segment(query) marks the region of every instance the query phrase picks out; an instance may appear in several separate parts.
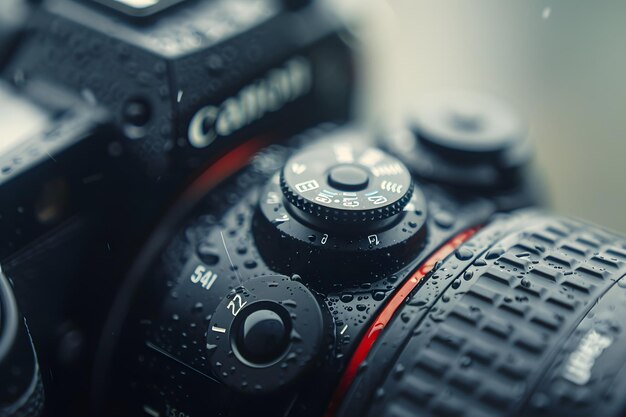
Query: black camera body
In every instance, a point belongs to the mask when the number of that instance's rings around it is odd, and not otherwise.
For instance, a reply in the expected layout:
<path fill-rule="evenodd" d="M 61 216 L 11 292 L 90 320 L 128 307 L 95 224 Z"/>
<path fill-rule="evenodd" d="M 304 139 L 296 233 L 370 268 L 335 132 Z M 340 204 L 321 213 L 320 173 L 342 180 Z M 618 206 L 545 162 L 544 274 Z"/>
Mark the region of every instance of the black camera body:
<path fill-rule="evenodd" d="M 0 346 L 0 415 L 189 416 L 384 416 L 625 415 L 624 319 L 626 240 L 608 230 L 538 211 L 544 192 L 531 164 L 532 146 L 519 116 L 498 100 L 471 93 L 429 95 L 400 125 L 381 126 L 375 131 L 346 120 L 353 86 L 352 56 L 344 30 L 322 2 L 251 0 L 48 0 L 30 11 L 31 18 L 12 29 L 0 98 L 11 110 L 5 136 L 12 142 L 0 151 Z"/>
<path fill-rule="evenodd" d="M 169 237 L 146 247 L 114 304 L 99 351 L 95 390 L 100 394 L 95 409 L 111 415 L 265 415 L 270 416 L 433 415 L 535 415 L 584 414 L 623 415 L 624 399 L 609 393 L 626 381 L 624 371 L 608 371 L 625 350 L 620 324 L 626 273 L 626 241 L 608 231 L 527 208 L 539 204 L 541 194 L 528 171 L 529 143 L 514 114 L 496 101 L 469 94 L 430 98 L 431 110 L 422 110 L 403 127 L 373 134 L 353 126 L 322 125 L 260 152 L 251 164 L 206 193 L 206 197 L 190 210 L 175 210 L 158 234 Z M 410 149 L 419 149 L 441 163 L 432 168 Z M 468 175 L 477 172 L 498 175 Z"/>
<path fill-rule="evenodd" d="M 238 145 L 245 144 L 235 158 L 246 162 L 257 150 L 317 122 L 347 118 L 353 83 L 352 49 L 346 44 L 344 29 L 324 5 L 266 1 L 158 1 L 149 6 L 130 1 L 52 0 L 41 2 L 12 1 L 4 5 L 0 35 L 0 95 L 3 108 L 2 145 L 0 149 L 0 264 L 21 312 L 25 315 L 39 362 L 46 395 L 46 412 L 50 415 L 87 415 L 90 381 L 96 348 L 112 299 L 144 239 L 170 205 L 179 200 L 193 201 L 202 185 L 213 181 L 210 169 L 213 163 Z M 234 167 L 222 166 L 223 172 L 231 172 Z M 6 410 L 17 409 L 9 401 Z M 0 403 L 0 416 L 6 411 Z"/>
<path fill-rule="evenodd" d="M 173 230 L 159 232 L 169 237 L 164 249 L 153 247 L 141 256 L 145 270 L 137 270 L 126 282 L 107 330 L 112 336 L 103 342 L 100 358 L 104 360 L 101 370 L 111 370 L 109 362 L 121 364 L 111 375 L 101 377 L 114 380 L 115 394 L 103 394 L 113 414 L 162 413 L 202 414 L 208 410 L 214 415 L 246 415 L 254 411 L 267 415 L 323 415 L 335 385 L 319 382 L 337 380 L 377 311 L 381 310 L 405 280 L 441 244 L 480 225 L 498 211 L 497 200 L 456 193 L 432 183 L 415 188 L 400 210 L 401 220 L 366 231 L 351 221 L 328 228 L 300 216 L 284 198 L 278 171 L 296 173 L 318 161 L 333 167 L 333 152 L 377 161 L 381 182 L 395 177 L 399 161 L 376 148 L 377 138 L 355 127 L 322 126 L 295 137 L 287 146 L 274 145 L 258 155 L 242 172 L 210 192 L 191 214 L 176 213 L 177 220 L 170 223 Z M 253 350 L 265 342 L 251 338 L 248 348 L 233 348 L 243 314 L 264 314 L 266 302 L 269 313 L 289 335 L 277 349 L 277 356 Z M 518 204 L 525 207 L 534 197 L 518 191 Z M 407 170 L 404 186 L 415 186 Z M 510 193 L 521 184 L 510 184 L 502 194 Z M 393 191 L 388 191 L 382 198 L 391 201 Z M 249 304 L 261 309 L 250 312 L 246 308 Z M 248 358 L 258 356 L 259 364 Z"/>

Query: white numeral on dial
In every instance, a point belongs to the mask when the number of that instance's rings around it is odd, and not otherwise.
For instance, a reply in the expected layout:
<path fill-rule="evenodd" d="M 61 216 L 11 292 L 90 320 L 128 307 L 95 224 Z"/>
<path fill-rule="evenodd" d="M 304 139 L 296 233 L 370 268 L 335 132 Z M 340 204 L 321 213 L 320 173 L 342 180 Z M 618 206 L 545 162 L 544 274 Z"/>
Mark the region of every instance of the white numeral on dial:
<path fill-rule="evenodd" d="M 203 289 L 209 290 L 214 283 L 218 277 L 218 275 L 209 270 L 208 271 L 204 265 L 198 265 L 195 269 L 190 278 L 191 282 L 195 284 L 200 284 Z"/>
<path fill-rule="evenodd" d="M 227 305 L 227 309 L 229 309 L 233 315 L 234 316 L 236 316 L 247 303 L 248 302 L 244 302 L 240 295 L 236 294 L 233 299 Z"/>

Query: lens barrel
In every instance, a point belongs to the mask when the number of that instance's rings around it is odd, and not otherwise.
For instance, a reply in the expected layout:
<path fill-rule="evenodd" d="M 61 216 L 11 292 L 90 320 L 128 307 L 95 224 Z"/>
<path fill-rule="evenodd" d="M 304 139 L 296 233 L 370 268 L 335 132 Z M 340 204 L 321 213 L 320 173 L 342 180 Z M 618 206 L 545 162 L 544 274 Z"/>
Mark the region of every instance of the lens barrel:
<path fill-rule="evenodd" d="M 498 220 L 480 232 L 435 269 L 422 287 L 407 298 L 407 302 L 395 311 L 395 318 L 386 328 L 367 357 L 368 367 L 353 380 L 350 391 L 344 397 L 339 416 L 418 415 L 423 416 L 460 415 L 624 415 L 626 402 L 620 390 L 626 383 L 626 371 L 623 360 L 626 354 L 625 322 L 626 294 L 626 244 L 624 240 L 595 227 L 556 217 L 532 214 Z"/>

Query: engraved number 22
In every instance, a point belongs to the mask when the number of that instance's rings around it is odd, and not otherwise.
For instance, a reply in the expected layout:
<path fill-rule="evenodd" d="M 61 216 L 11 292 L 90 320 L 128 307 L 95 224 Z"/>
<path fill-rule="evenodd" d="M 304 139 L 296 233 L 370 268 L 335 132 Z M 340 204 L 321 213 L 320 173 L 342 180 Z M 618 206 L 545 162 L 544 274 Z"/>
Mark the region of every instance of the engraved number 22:
<path fill-rule="evenodd" d="M 233 316 L 236 316 L 247 303 L 248 302 L 243 302 L 243 300 L 239 294 L 236 294 L 233 299 L 227 305 L 227 309 L 231 310 Z"/>

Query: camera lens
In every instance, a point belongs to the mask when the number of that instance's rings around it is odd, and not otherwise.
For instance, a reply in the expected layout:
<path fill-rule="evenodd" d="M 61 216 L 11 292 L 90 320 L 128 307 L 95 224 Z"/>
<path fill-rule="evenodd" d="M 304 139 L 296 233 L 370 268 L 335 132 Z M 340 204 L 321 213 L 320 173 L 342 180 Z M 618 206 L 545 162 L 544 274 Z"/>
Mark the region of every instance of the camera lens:
<path fill-rule="evenodd" d="M 625 415 L 626 403 L 622 393 L 626 383 L 626 369 L 623 365 L 626 349 L 624 330 L 626 310 L 626 242 L 617 236 L 581 223 L 532 213 L 519 214 L 494 222 L 436 266 L 425 283 L 402 303 L 389 306 L 375 318 L 366 333 L 379 332 L 375 347 L 370 350 L 372 340 L 362 340 L 334 396 L 342 405 L 326 415 L 346 416 L 413 415 L 427 416 L 504 415 L 550 416 L 555 415 Z M 363 367 L 365 357 L 369 366 Z"/>

